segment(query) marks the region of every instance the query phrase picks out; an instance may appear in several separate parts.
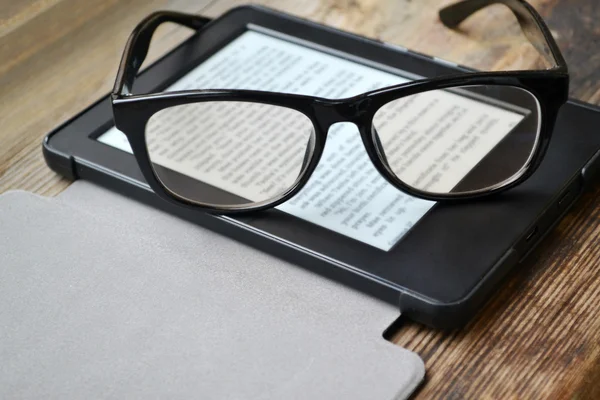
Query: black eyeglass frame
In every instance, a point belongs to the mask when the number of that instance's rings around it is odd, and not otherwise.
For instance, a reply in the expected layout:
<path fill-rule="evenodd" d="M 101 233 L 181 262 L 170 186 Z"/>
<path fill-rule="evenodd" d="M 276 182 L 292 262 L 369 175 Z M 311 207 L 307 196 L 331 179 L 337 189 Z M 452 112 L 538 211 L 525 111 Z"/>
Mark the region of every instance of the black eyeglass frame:
<path fill-rule="evenodd" d="M 548 147 L 559 109 L 567 101 L 569 77 L 567 66 L 557 45 L 539 14 L 524 0 L 465 0 L 440 10 L 440 19 L 447 27 L 454 28 L 473 13 L 486 6 L 496 3 L 507 5 L 515 15 L 528 39 L 553 67 L 548 70 L 488 72 L 477 72 L 419 80 L 379 89 L 348 98 L 335 100 L 309 96 L 250 90 L 218 90 L 210 89 L 133 95 L 131 91 L 134 80 L 147 54 L 152 36 L 157 27 L 166 22 L 172 22 L 197 30 L 203 28 L 210 20 L 200 16 L 166 11 L 154 12 L 137 26 L 128 40 L 111 97 L 115 126 L 127 136 L 140 170 L 155 193 L 167 201 L 196 209 L 223 214 L 257 211 L 277 206 L 294 196 L 307 182 L 318 164 L 323 151 L 329 127 L 337 122 L 351 122 L 357 125 L 364 146 L 371 161 L 379 172 L 390 184 L 412 196 L 432 201 L 450 201 L 471 200 L 502 192 L 520 184 L 531 176 L 540 165 Z M 402 182 L 385 163 L 373 133 L 372 120 L 379 108 L 394 100 L 426 91 L 478 85 L 512 86 L 523 89 L 535 96 L 540 107 L 540 127 L 536 146 L 528 162 L 516 176 L 493 187 L 466 193 L 433 194 L 419 190 Z M 247 206 L 216 206 L 190 201 L 169 190 L 155 174 L 146 145 L 145 134 L 146 123 L 158 111 L 175 106 L 206 101 L 240 101 L 267 104 L 294 109 L 306 115 L 314 125 L 314 152 L 293 186 L 276 198 Z"/>

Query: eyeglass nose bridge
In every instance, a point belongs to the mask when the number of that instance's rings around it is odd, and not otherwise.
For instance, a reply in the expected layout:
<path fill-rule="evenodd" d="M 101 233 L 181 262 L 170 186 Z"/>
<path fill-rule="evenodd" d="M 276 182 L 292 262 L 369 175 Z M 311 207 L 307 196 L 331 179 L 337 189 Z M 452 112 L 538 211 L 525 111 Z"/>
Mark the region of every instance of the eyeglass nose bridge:
<path fill-rule="evenodd" d="M 326 131 L 334 124 L 342 122 L 351 122 L 358 126 L 364 123 L 364 118 L 367 114 L 372 102 L 372 99 L 362 97 L 357 99 L 337 100 L 316 101 L 314 110 L 317 117 L 321 124 L 321 128 Z"/>

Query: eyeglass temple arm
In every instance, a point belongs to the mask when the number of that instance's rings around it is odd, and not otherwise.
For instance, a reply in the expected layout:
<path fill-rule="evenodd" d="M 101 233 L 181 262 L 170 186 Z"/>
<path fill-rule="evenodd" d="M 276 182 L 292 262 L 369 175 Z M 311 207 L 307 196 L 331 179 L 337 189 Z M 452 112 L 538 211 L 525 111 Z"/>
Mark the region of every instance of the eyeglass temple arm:
<path fill-rule="evenodd" d="M 449 5 L 439 11 L 440 20 L 449 28 L 453 29 L 470 16 L 481 9 L 494 4 L 502 4 L 508 7 L 516 17 L 524 34 L 532 44 L 556 70 L 567 72 L 567 65 L 561 53 L 559 48 L 542 18 L 533 7 L 523 0 L 464 0 L 457 3 Z"/>
<path fill-rule="evenodd" d="M 567 72 L 567 65 L 555 41 L 543 20 L 536 10 L 523 0 L 464 0 L 441 9 L 439 15 L 442 22 L 451 29 L 455 28 L 468 17 L 481 9 L 493 4 L 503 4 L 509 8 L 516 17 L 526 37 L 543 56 L 560 71 Z M 160 25 L 166 22 L 173 22 L 190 28 L 194 30 L 199 30 L 212 20 L 203 16 L 167 11 L 160 11 L 152 14 L 139 23 L 130 36 L 126 45 L 122 58 L 113 91 L 113 97 L 119 97 L 131 94 L 133 82 L 147 54 L 153 34 Z"/>
<path fill-rule="evenodd" d="M 152 37 L 157 28 L 163 23 L 170 22 L 185 26 L 194 30 L 199 30 L 205 26 L 211 19 L 197 15 L 166 11 L 159 11 L 150 15 L 138 24 L 130 36 L 127 43 L 122 57 L 113 91 L 113 97 L 119 97 L 131 94 L 133 83 L 136 76 L 147 55 Z"/>

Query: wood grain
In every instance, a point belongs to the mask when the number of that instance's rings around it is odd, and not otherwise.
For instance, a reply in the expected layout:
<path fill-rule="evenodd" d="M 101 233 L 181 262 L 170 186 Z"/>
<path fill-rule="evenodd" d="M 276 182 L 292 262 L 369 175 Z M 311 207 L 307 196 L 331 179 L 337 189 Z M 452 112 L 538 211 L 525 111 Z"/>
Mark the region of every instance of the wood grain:
<path fill-rule="evenodd" d="M 429 377 L 416 398 L 477 398 L 500 399 L 519 398 L 600 399 L 600 214 L 600 190 L 586 195 L 536 252 L 519 267 L 497 294 L 467 328 L 455 332 L 441 333 L 410 323 L 404 324 L 394 336 L 394 341 L 420 354 L 426 362 Z M 0 193 L 13 189 L 23 189 L 46 195 L 56 195 L 70 184 L 45 167 L 39 145 L 45 133 L 110 90 L 124 43 L 135 23 L 153 10 L 166 8 L 217 16 L 243 0 L 19 0 L 0 0 L 0 188 Z M 261 0 L 262 4 L 350 31 L 390 42 L 480 69 L 516 69 L 543 65 L 538 56 L 523 38 L 513 16 L 501 6 L 493 6 L 468 19 L 458 32 L 448 32 L 437 19 L 437 10 L 452 0 L 317 0 L 313 1 Z M 597 24 L 600 6 L 596 0 L 536 0 L 531 2 L 546 19 L 569 63 L 572 76 L 571 95 L 581 100 L 600 104 L 600 30 Z M 188 35 L 185 30 L 167 27 L 158 32 L 150 53 L 152 60 Z"/>

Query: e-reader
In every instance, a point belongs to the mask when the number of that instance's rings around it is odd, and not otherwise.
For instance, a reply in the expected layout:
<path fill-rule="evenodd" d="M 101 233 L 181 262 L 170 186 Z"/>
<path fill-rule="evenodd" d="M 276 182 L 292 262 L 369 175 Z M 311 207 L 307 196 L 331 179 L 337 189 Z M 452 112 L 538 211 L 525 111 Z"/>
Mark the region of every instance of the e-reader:
<path fill-rule="evenodd" d="M 532 178 L 515 189 L 488 199 L 458 204 L 440 204 L 410 197 L 389 185 L 370 164 L 353 124 L 337 124 L 331 128 L 323 157 L 306 187 L 296 197 L 272 210 L 237 216 L 212 215 L 171 205 L 157 199 L 143 179 L 124 135 L 113 127 L 110 100 L 107 96 L 49 134 L 44 141 L 44 153 L 50 168 L 71 179 L 87 179 L 266 251 L 398 306 L 402 315 L 435 327 L 454 328 L 464 324 L 500 284 L 503 277 L 526 256 L 592 182 L 600 167 L 600 139 L 593 129 L 600 121 L 597 108 L 571 101 L 562 108 L 546 159 Z M 217 18 L 141 74 L 133 91 L 144 92 L 207 88 L 257 89 L 342 98 L 373 89 L 416 79 L 465 72 L 466 68 L 375 40 L 348 33 L 259 6 L 238 7 Z M 491 104 L 474 106 L 459 104 L 473 113 L 486 114 L 498 122 L 493 131 L 500 141 L 521 117 L 518 111 Z M 183 164 L 199 159 L 191 148 L 173 158 Z M 220 185 L 229 171 L 225 168 L 221 174 L 211 175 L 211 185 Z M 475 154 L 487 151 L 475 144 L 466 150 Z M 228 188 L 234 194 L 239 187 Z"/>

